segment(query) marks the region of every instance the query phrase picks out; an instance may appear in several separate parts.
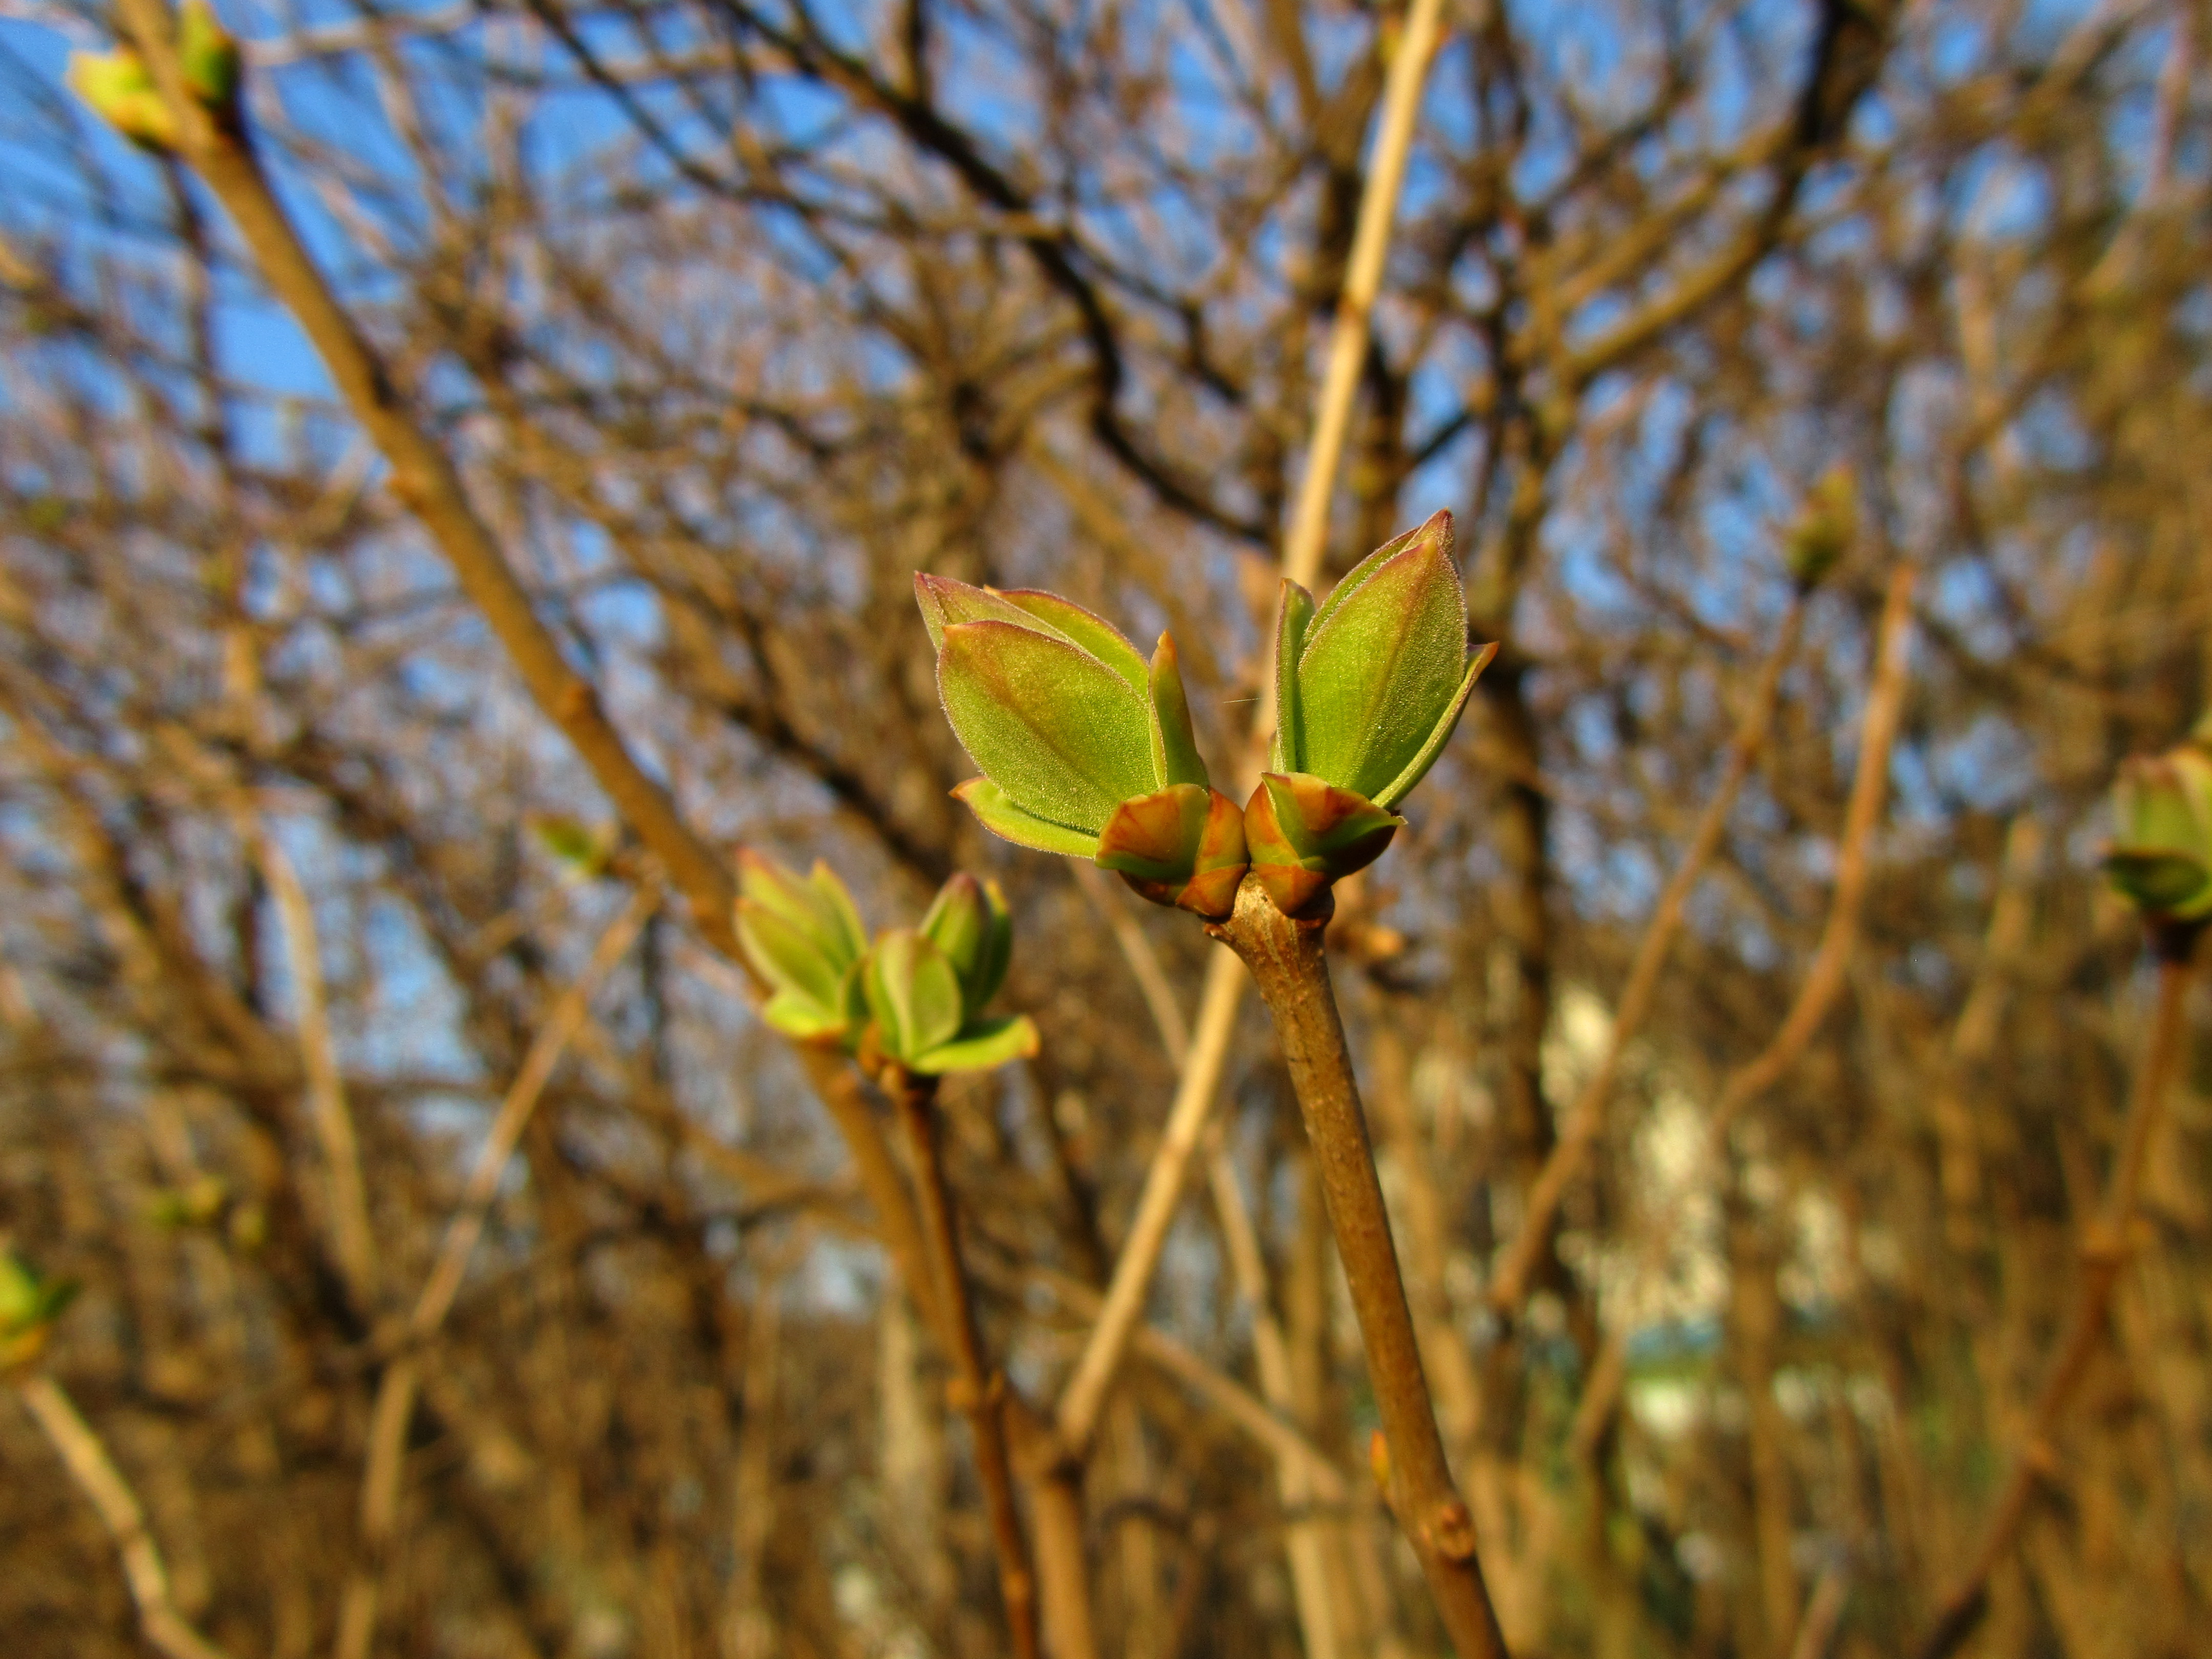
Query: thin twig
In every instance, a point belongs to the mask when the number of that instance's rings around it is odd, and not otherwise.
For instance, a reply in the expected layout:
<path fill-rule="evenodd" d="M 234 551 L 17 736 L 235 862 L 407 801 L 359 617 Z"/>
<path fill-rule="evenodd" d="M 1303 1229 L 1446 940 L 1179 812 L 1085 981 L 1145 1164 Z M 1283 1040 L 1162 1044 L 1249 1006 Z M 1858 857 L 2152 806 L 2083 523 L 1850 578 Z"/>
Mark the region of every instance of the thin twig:
<path fill-rule="evenodd" d="M 1889 765 L 1908 684 L 1906 646 L 1914 577 L 1910 567 L 1900 565 L 1892 576 L 1874 648 L 1873 678 L 1863 716 L 1860 750 L 1839 843 L 1830 904 L 1814 957 L 1775 1036 L 1759 1054 L 1729 1076 L 1706 1126 L 1702 1152 L 1709 1158 L 1724 1150 L 1735 1120 L 1792 1066 L 1822 1023 L 1844 985 L 1858 933 L 1860 912 L 1870 870 L 1870 844 L 1887 794 Z M 1571 1439 L 1577 1448 L 1587 1447 L 1610 1416 L 1626 1378 L 1626 1327 L 1611 1331 L 1578 1404 Z M 1691 1194 L 1686 1187 L 1647 1218 L 1623 1303 L 1632 1309 L 1642 1285 L 1661 1268 Z"/>
<path fill-rule="evenodd" d="M 1767 738 L 1785 669 L 1794 656 L 1802 627 L 1804 596 L 1794 598 L 1731 741 L 1722 776 L 1648 921 L 1616 1008 L 1607 1045 L 1595 1069 L 1565 1115 L 1557 1141 L 1528 1192 L 1519 1231 L 1493 1279 L 1489 1295 L 1493 1310 L 1508 1320 L 1516 1316 L 1565 1194 L 1599 1138 L 1625 1052 L 1648 1017 L 1686 904 L 1724 834 L 1737 797 Z"/>
<path fill-rule="evenodd" d="M 1299 1103 L 1369 1364 L 1370 1382 L 1389 1452 L 1389 1489 L 1394 1508 L 1419 1561 L 1443 1623 L 1461 1659 L 1504 1659 L 1506 1650 L 1479 1563 L 1472 1516 L 1451 1480 L 1370 1147 L 1360 1097 L 1326 965 L 1322 938 L 1333 905 L 1325 900 L 1301 918 L 1285 916 L 1255 879 L 1247 878 L 1231 919 L 1211 928 L 1243 959 L 1273 1018 Z"/>
<path fill-rule="evenodd" d="M 911 1149 L 931 1273 L 956 1372 L 952 1401 L 970 1420 L 975 1452 L 998 1560 L 1000 1584 L 1017 1659 L 1039 1659 L 1035 1583 L 1015 1503 L 1005 1413 L 1006 1383 L 988 1364 L 962 1261 L 956 1216 L 943 1164 L 938 1133 L 937 1079 L 896 1070 L 885 1082 Z"/>
<path fill-rule="evenodd" d="M 358 1140 L 337 1060 L 329 1023 L 326 993 L 312 905 L 291 860 L 266 825 L 249 824 L 264 878 L 276 906 L 290 971 L 311 1116 L 326 1167 L 332 1249 L 339 1268 L 361 1310 L 367 1313 L 376 1306 L 378 1273 Z"/>
<path fill-rule="evenodd" d="M 2190 928 L 2185 936 L 2161 939 L 2155 1006 L 2101 1217 L 2090 1229 L 2081 1248 L 2082 1272 L 2065 1335 L 2019 1440 L 2021 1449 L 1966 1575 L 1944 1600 L 1928 1635 L 1915 1650 L 1917 1659 L 1948 1659 L 1970 1637 L 1986 1610 L 1989 1579 L 2015 1542 L 2037 1487 L 2057 1468 L 2055 1433 L 2104 1336 L 2112 1299 L 2128 1258 L 2147 1153 L 2180 1066 L 2191 970 L 2189 954 L 2197 930 Z"/>
<path fill-rule="evenodd" d="M 224 1650 L 200 1634 L 173 1606 L 167 1568 L 135 1492 L 112 1459 L 99 1435 L 81 1415 L 60 1383 L 41 1373 L 18 1382 L 17 1394 L 53 1445 L 66 1468 L 114 1540 L 147 1642 L 168 1659 L 229 1659 Z"/>
<path fill-rule="evenodd" d="M 422 1351 L 442 1327 L 461 1286 L 470 1257 L 481 1237 L 506 1164 L 566 1051 L 588 1018 L 590 1000 L 608 973 L 623 958 L 662 900 L 658 881 L 641 882 L 629 902 L 602 933 L 583 969 L 560 997 L 538 1032 L 496 1114 L 405 1327 L 406 1348 L 385 1367 L 373 1405 L 359 1510 L 360 1547 L 343 1594 L 334 1648 L 335 1659 L 366 1659 L 373 1646 L 384 1574 L 397 1527 L 406 1442 L 422 1376 Z"/>

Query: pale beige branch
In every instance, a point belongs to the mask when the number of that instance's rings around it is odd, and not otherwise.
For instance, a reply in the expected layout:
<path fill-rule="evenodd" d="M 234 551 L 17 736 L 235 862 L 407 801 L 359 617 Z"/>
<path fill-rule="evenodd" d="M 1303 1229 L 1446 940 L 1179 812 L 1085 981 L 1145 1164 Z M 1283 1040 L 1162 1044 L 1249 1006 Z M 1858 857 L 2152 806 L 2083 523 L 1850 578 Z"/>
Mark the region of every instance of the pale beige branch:
<path fill-rule="evenodd" d="M 167 1570 L 136 1492 L 113 1462 L 100 1436 L 82 1417 L 60 1384 L 46 1375 L 36 1374 L 17 1383 L 17 1395 L 47 1437 L 73 1480 L 99 1516 L 116 1545 L 145 1638 L 167 1659 L 229 1659 L 224 1650 L 199 1633 L 173 1606 Z"/>

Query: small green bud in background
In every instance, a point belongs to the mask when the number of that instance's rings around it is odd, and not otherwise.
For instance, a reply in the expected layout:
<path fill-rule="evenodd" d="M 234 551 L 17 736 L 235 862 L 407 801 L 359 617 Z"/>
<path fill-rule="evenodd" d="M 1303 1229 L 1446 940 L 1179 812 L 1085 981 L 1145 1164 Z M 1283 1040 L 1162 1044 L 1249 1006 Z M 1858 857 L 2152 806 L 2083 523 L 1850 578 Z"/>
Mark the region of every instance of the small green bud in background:
<path fill-rule="evenodd" d="M 994 590 L 918 573 L 915 592 L 937 655 L 939 696 L 956 735 L 984 774 L 954 791 L 989 830 L 1023 847 L 1095 860 L 1149 898 L 1212 915 L 1226 915 L 1245 865 L 1242 824 L 1233 804 L 1213 793 L 1195 738 L 1173 641 L 1164 634 L 1149 664 L 1121 632 L 1085 609 L 1052 594 L 1029 590 Z"/>
<path fill-rule="evenodd" d="M 1454 558 L 1451 516 L 1441 511 L 1416 529 L 1382 546 L 1346 574 L 1320 608 L 1297 582 L 1284 581 L 1273 661 L 1279 712 L 1268 773 L 1245 808 L 1245 832 L 1255 872 L 1285 912 L 1300 908 L 1324 886 L 1374 861 L 1403 822 L 1392 811 L 1427 773 L 1456 726 L 1477 677 L 1496 651 L 1493 645 L 1468 655 L 1464 593 Z"/>
<path fill-rule="evenodd" d="M 210 1226 L 222 1218 L 232 1196 L 227 1183 L 218 1176 L 203 1175 L 182 1188 L 165 1188 L 156 1193 L 148 1205 L 148 1218 L 158 1226 L 179 1229 Z"/>
<path fill-rule="evenodd" d="M 143 148 L 157 152 L 173 151 L 179 139 L 177 121 L 145 64 L 133 49 L 124 46 L 106 54 L 72 53 L 66 82 L 82 100 L 120 134 Z M 207 0 L 185 0 L 178 19 L 177 47 L 179 70 L 186 91 L 221 126 L 235 131 L 243 60 L 237 42 L 224 28 Z"/>
<path fill-rule="evenodd" d="M 2115 835 L 2103 865 L 2110 883 L 2151 919 L 2195 923 L 2212 917 L 2212 749 L 2193 737 L 2160 756 L 2132 757 L 2123 763 L 2112 792 Z"/>
<path fill-rule="evenodd" d="M 533 814 L 527 820 L 528 828 L 542 847 L 576 879 L 590 879 L 607 872 L 621 842 L 621 823 L 613 820 L 592 826 L 569 816 L 551 814 Z"/>
<path fill-rule="evenodd" d="M 144 149 L 163 153 L 173 149 L 177 137 L 176 119 L 137 52 L 126 47 L 105 53 L 72 53 L 66 74 L 67 83 L 92 110 L 125 137 Z"/>
<path fill-rule="evenodd" d="M 1815 587 L 1849 551 L 1857 535 L 1858 511 L 1856 472 L 1848 464 L 1838 464 L 1824 474 L 1808 494 L 1785 538 L 1783 558 L 1790 574 L 1802 591 Z"/>
<path fill-rule="evenodd" d="M 871 1022 L 866 1042 L 879 1057 L 922 1076 L 990 1068 L 1037 1052 L 1038 1033 L 1027 1016 L 985 1018 L 981 1011 L 1003 982 L 1011 951 L 1011 917 L 996 883 L 979 883 L 963 872 L 948 880 L 918 929 L 890 929 L 879 936 L 866 963 L 862 987 Z"/>
<path fill-rule="evenodd" d="M 242 59 L 237 42 L 224 28 L 208 0 L 185 0 L 179 14 L 178 44 L 179 64 L 185 86 L 195 100 L 227 125 L 233 121 L 242 79 Z"/>
<path fill-rule="evenodd" d="M 851 1048 L 866 1018 L 860 991 L 860 966 L 867 950 L 867 935 L 849 892 L 826 865 L 818 861 L 804 879 L 766 858 L 749 852 L 739 854 L 739 896 L 736 907 L 736 930 L 746 959 L 772 990 L 762 1015 L 773 1028 L 799 1041 L 831 1042 Z"/>
<path fill-rule="evenodd" d="M 30 1362 L 42 1350 L 54 1322 L 74 1298 L 79 1288 L 74 1280 L 48 1279 L 11 1249 L 0 1249 L 0 1371 Z"/>

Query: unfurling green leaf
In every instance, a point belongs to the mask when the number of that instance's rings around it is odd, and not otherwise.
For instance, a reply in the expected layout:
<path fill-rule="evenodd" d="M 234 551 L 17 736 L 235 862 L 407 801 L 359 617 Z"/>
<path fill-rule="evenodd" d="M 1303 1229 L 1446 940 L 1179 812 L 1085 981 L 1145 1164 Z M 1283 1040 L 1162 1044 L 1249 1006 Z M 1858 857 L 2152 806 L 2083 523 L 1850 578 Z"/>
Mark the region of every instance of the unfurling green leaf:
<path fill-rule="evenodd" d="M 914 1070 L 923 1055 L 952 1041 L 963 1027 L 964 1014 L 961 988 L 951 963 L 938 947 L 916 929 L 889 929 L 879 936 L 868 958 L 863 981 L 877 1047 L 884 1056 Z"/>
<path fill-rule="evenodd" d="M 801 1042 L 837 1042 L 851 1047 L 865 1021 L 859 979 L 867 935 L 848 891 L 826 865 L 818 862 L 805 879 L 750 850 L 739 854 L 739 896 L 736 908 L 736 931 L 747 962 L 772 990 L 762 1016 L 774 1028 Z"/>
<path fill-rule="evenodd" d="M 2112 790 L 2114 836 L 2103 866 L 2112 884 L 2148 915 L 2188 923 L 2212 918 L 2212 751 L 2192 738 L 2160 756 L 2135 757 L 2123 763 Z"/>
<path fill-rule="evenodd" d="M 1120 631 L 1085 609 L 1054 595 L 1026 590 L 999 591 L 918 574 L 916 599 L 938 657 L 940 697 L 957 736 L 985 774 L 954 791 L 991 831 L 1021 846 L 1097 860 L 1121 872 L 1149 898 L 1224 915 L 1242 866 L 1241 828 L 1232 832 L 1209 803 L 1210 788 L 1172 639 L 1163 634 L 1149 665 Z"/>
<path fill-rule="evenodd" d="M 1346 576 L 1319 609 L 1298 585 L 1285 581 L 1276 641 L 1277 732 L 1273 754 L 1278 772 L 1309 774 L 1390 811 L 1425 775 L 1458 722 L 1473 685 L 1494 647 L 1468 658 L 1464 593 L 1454 560 L 1449 514 L 1440 514 L 1377 550 Z"/>
<path fill-rule="evenodd" d="M 1376 860 L 1405 821 L 1377 806 L 1371 800 L 1310 774 L 1265 774 L 1243 815 L 1253 872 L 1279 909 L 1291 915 L 1303 909 L 1324 887 Z"/>
<path fill-rule="evenodd" d="M 1015 1060 L 1030 1057 L 1038 1051 L 1039 1040 L 1036 1027 L 1027 1015 L 981 1021 L 963 1030 L 956 1038 L 922 1054 L 909 1069 L 924 1075 L 940 1075 L 955 1072 L 989 1070 Z"/>
<path fill-rule="evenodd" d="M 236 41 L 224 28 L 208 0 L 185 0 L 179 15 L 178 45 L 179 66 L 185 86 L 196 100 L 216 116 L 228 118 L 238 97 L 242 75 L 241 56 Z"/>

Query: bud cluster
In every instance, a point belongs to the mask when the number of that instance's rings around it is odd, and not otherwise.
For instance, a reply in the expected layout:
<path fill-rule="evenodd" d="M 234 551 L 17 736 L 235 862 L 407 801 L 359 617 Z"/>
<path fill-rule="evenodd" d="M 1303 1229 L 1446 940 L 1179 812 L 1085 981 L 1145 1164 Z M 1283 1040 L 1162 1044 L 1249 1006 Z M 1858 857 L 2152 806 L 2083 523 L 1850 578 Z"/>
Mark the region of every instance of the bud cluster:
<path fill-rule="evenodd" d="M 1451 518 L 1442 513 L 1364 559 L 1318 608 L 1303 586 L 1285 581 L 1273 669 L 1279 714 L 1269 769 L 1242 811 L 1212 787 L 1195 739 L 1172 639 L 1163 634 L 1149 664 L 1119 631 L 1091 612 L 1047 592 L 988 589 L 918 574 L 916 594 L 937 654 L 939 691 L 951 727 L 983 773 L 955 791 L 989 830 L 1023 846 L 1095 860 L 1149 898 L 1214 919 L 1227 915 L 1248 869 L 1286 913 L 1304 908 L 1327 885 L 1379 857 L 1403 822 L 1392 810 L 1427 772 L 1453 731 L 1493 646 L 1469 657 L 1464 595 L 1452 554 Z"/>
<path fill-rule="evenodd" d="M 1004 981 L 1012 947 L 1011 913 L 998 886 L 960 872 L 946 882 L 918 927 L 886 929 L 872 942 L 849 892 L 826 865 L 818 862 L 804 879 L 757 854 L 741 854 L 735 927 L 746 959 L 771 989 L 762 1015 L 773 1028 L 799 1041 L 835 1046 L 874 1064 L 889 1063 L 921 1075 L 989 1069 L 1037 1051 L 1037 1034 L 1027 1016 L 989 1017 L 983 1012 Z"/>

